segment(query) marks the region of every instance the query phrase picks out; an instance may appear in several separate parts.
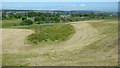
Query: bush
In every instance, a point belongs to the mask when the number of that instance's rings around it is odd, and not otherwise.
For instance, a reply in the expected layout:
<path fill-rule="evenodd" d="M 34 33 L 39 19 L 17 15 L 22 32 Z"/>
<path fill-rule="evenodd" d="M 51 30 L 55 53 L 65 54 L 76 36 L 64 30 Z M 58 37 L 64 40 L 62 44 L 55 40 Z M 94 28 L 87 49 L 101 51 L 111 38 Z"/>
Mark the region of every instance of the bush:
<path fill-rule="evenodd" d="M 20 25 L 32 25 L 33 23 L 34 22 L 30 19 L 26 19 L 20 23 L 22 24 Z"/>
<path fill-rule="evenodd" d="M 36 24 L 44 24 L 46 22 L 42 21 L 40 21 Z"/>
<path fill-rule="evenodd" d="M 16 16 L 12 13 L 8 13 L 9 18 L 14 18 Z"/>
<path fill-rule="evenodd" d="M 34 22 L 35 20 L 35 22 L 40 20 L 40 17 L 38 16 L 36 16 Z"/>
<path fill-rule="evenodd" d="M 22 17 L 22 13 L 16 13 L 15 16 L 16 19 L 20 19 Z"/>
<path fill-rule="evenodd" d="M 23 20 L 27 19 L 27 17 L 25 16 L 23 16 L 22 19 Z"/>

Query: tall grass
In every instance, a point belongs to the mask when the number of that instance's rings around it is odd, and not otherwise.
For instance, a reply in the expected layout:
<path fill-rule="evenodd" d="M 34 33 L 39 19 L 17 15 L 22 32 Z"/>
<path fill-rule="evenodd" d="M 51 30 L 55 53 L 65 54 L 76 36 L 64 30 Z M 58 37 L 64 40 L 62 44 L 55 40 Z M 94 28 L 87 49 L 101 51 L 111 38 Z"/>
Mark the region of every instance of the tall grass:
<path fill-rule="evenodd" d="M 19 25 L 21 24 L 19 23 L 23 20 L 17 19 L 13 19 L 15 20 L 2 20 L 2 26 L 3 28 L 16 26 Z"/>
<path fill-rule="evenodd" d="M 73 36 L 71 35 L 75 32 L 73 26 L 72 26 L 69 24 L 56 24 L 52 25 L 38 25 L 40 26 L 36 25 L 32 26 L 19 27 L 19 28 L 26 29 L 31 29 L 35 31 L 36 32 L 27 37 L 27 39 L 29 42 L 29 43 L 37 45 L 38 44 L 42 42 L 46 42 L 45 43 L 47 42 L 52 43 L 57 42 L 55 43 L 61 42 L 66 40 L 71 36 Z"/>

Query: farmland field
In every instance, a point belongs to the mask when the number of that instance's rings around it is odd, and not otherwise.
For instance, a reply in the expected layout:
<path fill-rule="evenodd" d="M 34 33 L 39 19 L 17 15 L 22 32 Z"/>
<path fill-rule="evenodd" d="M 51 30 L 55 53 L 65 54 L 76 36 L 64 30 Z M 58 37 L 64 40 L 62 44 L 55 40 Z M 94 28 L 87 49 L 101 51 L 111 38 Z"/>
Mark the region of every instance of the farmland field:
<path fill-rule="evenodd" d="M 90 20 L 92 21 L 87 21 L 73 22 L 60 25 L 62 26 L 67 25 L 68 27 L 65 26 L 68 31 L 69 32 L 65 31 L 65 32 L 73 34 L 64 41 L 59 43 L 51 43 L 53 44 L 45 43 L 47 44 L 40 43 L 36 45 L 31 45 L 31 43 L 26 43 L 28 42 L 27 38 L 29 38 L 29 36 L 33 38 L 37 41 L 35 37 L 37 35 L 30 36 L 36 32 L 34 28 L 30 27 L 31 28 L 27 27 L 10 29 L 2 29 L 3 33 L 2 45 L 3 49 L 3 66 L 55 66 L 53 65 L 58 66 L 113 66 L 118 65 L 118 24 L 117 20 Z M 57 29 L 57 27 L 53 26 L 49 26 L 47 30 L 49 29 L 52 30 L 51 27 L 52 27 L 55 29 Z M 44 30 L 42 26 L 37 30 L 40 30 L 46 32 L 46 30 Z M 75 32 L 75 34 L 72 27 L 72 31 L 71 31 L 67 28 L 71 28 L 73 25 Z M 60 42 L 61 40 L 61 39 L 65 39 L 61 37 Z M 65 35 L 61 36 L 64 37 L 64 36 Z M 64 30 L 60 30 L 62 31 Z M 59 32 L 61 33 L 63 32 Z M 59 31 L 59 28 L 58 29 Z"/>

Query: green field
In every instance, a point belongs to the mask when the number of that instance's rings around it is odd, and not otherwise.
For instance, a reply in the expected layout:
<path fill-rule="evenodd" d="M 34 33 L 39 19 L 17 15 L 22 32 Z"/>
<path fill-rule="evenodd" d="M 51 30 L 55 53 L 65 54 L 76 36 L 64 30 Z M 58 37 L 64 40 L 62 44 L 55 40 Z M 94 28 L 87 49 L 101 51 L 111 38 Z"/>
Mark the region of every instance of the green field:
<path fill-rule="evenodd" d="M 118 25 L 117 20 L 89 20 L 91 21 L 87 21 L 73 22 L 64 24 L 44 25 L 35 25 L 27 26 L 19 27 L 21 26 L 15 27 L 14 27 L 11 29 L 2 29 L 3 31 L 3 45 L 2 43 L 3 49 L 3 66 L 113 66 L 118 65 Z M 52 45 L 51 43 L 52 41 Z"/>
<path fill-rule="evenodd" d="M 15 20 L 2 20 L 2 27 L 4 28 L 16 26 L 20 25 L 20 24 L 22 20 L 18 19 L 13 19 Z"/>

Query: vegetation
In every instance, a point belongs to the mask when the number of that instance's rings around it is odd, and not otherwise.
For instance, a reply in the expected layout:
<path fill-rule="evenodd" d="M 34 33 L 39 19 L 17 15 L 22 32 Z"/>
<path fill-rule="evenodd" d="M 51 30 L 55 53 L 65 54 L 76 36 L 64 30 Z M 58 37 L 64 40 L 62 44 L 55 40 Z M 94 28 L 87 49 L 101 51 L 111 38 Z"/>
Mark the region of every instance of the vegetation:
<path fill-rule="evenodd" d="M 22 13 L 17 13 L 14 15 L 16 19 L 20 19 L 22 17 Z"/>
<path fill-rule="evenodd" d="M 33 12 L 28 12 L 23 14 L 19 13 L 9 13 L 3 12 L 2 15 L 3 19 L 2 23 L 2 27 L 5 28 L 10 27 L 14 29 L 14 28 L 17 30 L 7 29 L 3 29 L 3 57 L 3 66 L 21 66 L 46 65 L 56 65 L 60 66 L 81 65 L 86 66 L 84 65 L 90 66 L 94 66 L 98 65 L 105 66 L 114 65 L 114 66 L 118 64 L 118 54 L 117 49 L 118 34 L 118 30 L 117 15 L 113 13 L 100 13 L 102 12 L 95 13 L 89 12 L 91 13 L 69 13 L 65 11 L 66 12 L 60 12 L 54 13 L 56 12 L 51 13 Z M 89 20 L 89 21 L 83 22 L 78 22 L 81 21 L 86 21 L 84 20 Z M 74 22 L 72 23 L 65 23 L 67 22 Z M 93 21 L 90 20 L 95 20 Z M 101 20 L 103 21 L 98 21 Z M 16 26 L 18 27 L 13 27 Z M 13 46 L 8 46 L 11 45 Z M 37 45 L 39 46 L 34 46 Z"/>
<path fill-rule="evenodd" d="M 104 52 L 111 50 L 112 48 L 116 48 L 118 44 L 117 45 L 118 41 L 117 42 L 118 38 L 117 40 L 118 35 L 118 31 L 117 33 L 118 29 L 118 28 L 117 24 L 118 25 L 117 21 L 111 20 L 107 21 L 109 20 L 105 20 L 108 22 L 103 23 L 99 22 L 95 23 L 97 22 L 87 22 L 99 31 L 99 35 L 104 36 L 100 38 L 102 39 L 100 39 L 93 43 L 83 48 L 86 48 L 83 50 L 88 50 L 88 48 L 93 50 L 97 50 L 95 51 L 102 49 L 103 49 Z M 106 48 L 104 50 L 104 47 L 106 44 Z M 97 46 L 96 44 L 97 42 Z"/>
<path fill-rule="evenodd" d="M 50 13 L 36 12 L 29 12 L 23 13 L 19 13 L 13 14 L 15 13 L 9 13 L 3 12 L 2 14 L 3 20 L 5 19 L 9 20 L 7 19 L 21 19 L 22 17 L 22 20 L 28 19 L 25 17 L 32 18 L 33 18 L 34 22 L 36 22 L 38 24 L 53 23 L 58 23 L 73 22 L 77 21 L 92 20 L 99 20 L 103 19 L 101 20 L 106 19 L 117 19 L 117 13 L 108 13 L 110 12 L 106 13 L 100 13 L 102 12 L 94 13 L 90 12 L 92 13 L 73 13 L 67 14 L 69 13 L 63 14 L 65 12 L 59 13 L 61 12 L 55 13 L 56 12 Z"/>
<path fill-rule="evenodd" d="M 15 26 L 19 26 L 21 22 L 21 20 L 19 19 L 15 19 L 13 20 L 2 20 L 2 28 L 11 27 Z"/>
<path fill-rule="evenodd" d="M 9 18 L 14 18 L 15 17 L 13 13 L 8 13 Z"/>
<path fill-rule="evenodd" d="M 2 12 L 2 19 L 8 18 L 6 16 L 6 12 Z"/>
<path fill-rule="evenodd" d="M 3 54 L 3 60 L 2 62 L 3 66 L 37 66 L 47 66 L 45 65 L 54 66 L 78 66 L 76 65 L 85 66 L 97 66 L 95 65 L 104 66 L 114 66 L 118 65 L 118 24 L 117 20 L 103 20 L 101 21 L 97 20 L 95 21 L 81 22 L 71 23 L 69 24 L 73 25 L 76 32 L 70 39 L 65 42 L 57 44 L 39 44 L 39 46 L 31 46 L 27 44 L 24 44 L 24 39 L 31 34 L 34 33 L 33 31 L 27 29 L 29 29 L 36 30 L 35 33 L 37 33 L 37 30 L 36 28 L 40 29 L 39 27 L 43 28 L 41 29 L 42 33 L 44 31 L 43 27 L 50 28 L 50 26 L 52 26 L 56 28 L 57 29 L 54 25 L 46 26 L 47 25 L 37 26 L 30 25 L 28 26 L 23 26 L 19 28 L 22 28 L 27 30 L 24 30 L 18 30 L 20 29 L 12 30 L 13 29 L 8 30 L 8 29 L 3 31 Z M 46 34 L 47 34 L 47 30 L 45 29 Z M 16 37 L 13 37 L 14 35 Z M 63 27 L 62 29 L 64 29 Z M 13 36 L 11 36 L 12 34 Z M 32 35 L 31 36 L 32 38 Z M 7 36 L 9 37 L 6 37 Z M 13 46 L 10 46 L 11 45 Z"/>
<path fill-rule="evenodd" d="M 39 25 L 32 26 L 20 27 L 18 28 L 27 29 L 31 29 L 35 31 L 35 33 L 34 33 L 28 37 L 29 42 L 30 42 L 35 45 L 36 45 L 41 42 L 50 42 L 48 43 L 53 42 L 61 42 L 68 39 L 70 36 L 71 38 L 71 36 L 74 32 L 74 28 L 69 24 L 55 24 L 53 25 L 41 25 L 37 26 Z"/>
<path fill-rule="evenodd" d="M 22 24 L 20 25 L 32 25 L 33 23 L 34 22 L 30 19 L 26 19 L 20 23 Z"/>
<path fill-rule="evenodd" d="M 37 25 L 38 24 L 43 24 L 47 22 L 42 21 L 38 21 Z"/>
<path fill-rule="evenodd" d="M 22 19 L 23 20 L 27 19 L 27 17 L 25 16 L 23 16 Z"/>
<path fill-rule="evenodd" d="M 38 21 L 40 21 L 42 19 L 38 16 L 35 17 L 35 22 Z"/>

